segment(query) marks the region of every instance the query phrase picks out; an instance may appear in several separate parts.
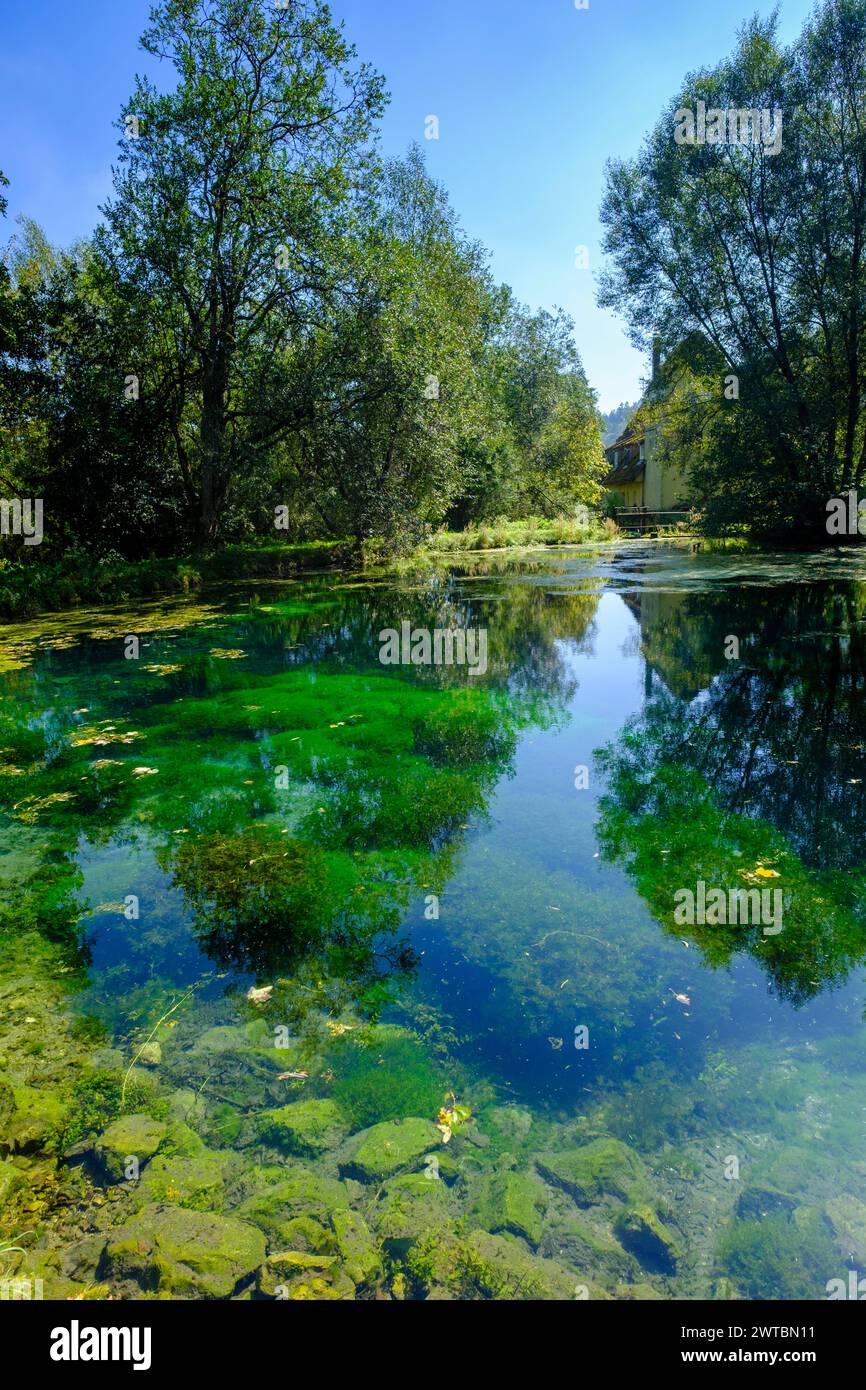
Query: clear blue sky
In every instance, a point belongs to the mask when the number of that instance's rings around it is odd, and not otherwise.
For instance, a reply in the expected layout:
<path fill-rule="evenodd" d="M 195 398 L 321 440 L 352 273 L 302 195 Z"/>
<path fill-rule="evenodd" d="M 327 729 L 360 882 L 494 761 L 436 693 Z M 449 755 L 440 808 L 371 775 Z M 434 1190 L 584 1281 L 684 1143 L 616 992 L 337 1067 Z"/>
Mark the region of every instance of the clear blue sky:
<path fill-rule="evenodd" d="M 385 151 L 400 153 L 413 138 L 427 150 L 431 172 L 445 183 L 469 233 L 490 248 L 494 273 L 530 305 L 561 305 L 574 316 L 585 367 L 604 409 L 637 396 L 646 363 L 630 346 L 620 321 L 595 306 L 594 276 L 600 265 L 598 212 L 606 157 L 631 155 L 687 71 L 714 63 L 731 49 L 738 26 L 752 13 L 768 14 L 772 0 L 590 0 L 589 10 L 576 10 L 574 0 L 332 0 L 362 56 L 384 73 L 393 99 L 382 129 Z M 116 137 L 111 123 L 127 102 L 136 70 L 150 70 L 152 63 L 136 46 L 150 7 L 147 0 L 0 0 L 0 166 L 10 179 L 10 221 L 21 211 L 37 219 L 54 243 L 66 243 L 91 231 L 109 189 Z M 781 35 L 792 39 L 813 7 L 813 0 L 781 0 Z M 424 141 L 426 116 L 440 117 L 440 140 Z M 589 247 L 590 272 L 575 269 L 575 248 Z"/>

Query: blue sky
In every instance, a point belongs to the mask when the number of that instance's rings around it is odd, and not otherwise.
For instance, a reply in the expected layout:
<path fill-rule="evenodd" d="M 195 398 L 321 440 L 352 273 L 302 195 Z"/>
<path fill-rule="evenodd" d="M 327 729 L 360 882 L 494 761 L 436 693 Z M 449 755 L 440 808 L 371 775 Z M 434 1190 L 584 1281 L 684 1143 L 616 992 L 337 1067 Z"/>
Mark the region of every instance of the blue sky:
<path fill-rule="evenodd" d="M 589 9 L 576 9 L 574 0 L 331 0 L 362 56 L 385 74 L 392 101 L 383 126 L 383 148 L 397 154 L 413 139 L 423 143 L 432 173 L 446 184 L 468 232 L 490 248 L 493 272 L 530 305 L 560 305 L 574 316 L 584 365 L 604 409 L 637 396 L 647 363 L 630 346 L 622 322 L 595 306 L 595 274 L 600 267 L 598 212 L 606 157 L 636 154 L 644 134 L 688 71 L 713 64 L 730 51 L 738 28 L 749 15 L 771 11 L 770 0 L 589 0 Z M 90 232 L 111 186 L 110 169 L 117 141 L 112 122 L 127 102 L 135 72 L 154 66 L 136 45 L 149 11 L 149 0 L 0 0 L 0 166 L 10 179 L 9 222 L 21 211 L 37 219 L 54 242 L 63 244 Z M 813 7 L 813 0 L 781 0 L 781 36 L 793 39 Z M 575 247 L 589 247 L 590 271 L 575 269 Z M 425 118 L 439 117 L 440 139 L 425 141 Z"/>

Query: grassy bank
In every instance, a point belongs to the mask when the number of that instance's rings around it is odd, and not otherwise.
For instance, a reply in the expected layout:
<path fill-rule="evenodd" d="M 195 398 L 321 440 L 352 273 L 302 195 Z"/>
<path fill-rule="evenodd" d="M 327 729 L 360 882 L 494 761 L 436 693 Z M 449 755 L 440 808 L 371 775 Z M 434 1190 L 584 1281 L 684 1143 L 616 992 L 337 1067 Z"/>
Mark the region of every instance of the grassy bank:
<path fill-rule="evenodd" d="M 209 584 L 242 579 L 282 579 L 310 569 L 347 564 L 351 552 L 345 543 L 315 542 L 302 545 L 230 545 L 218 551 L 179 558 L 164 558 L 130 562 L 118 556 L 98 559 L 80 552 L 69 553 L 57 560 L 32 559 L 23 564 L 0 559 L 0 617 L 7 619 L 25 618 L 40 612 L 64 610 L 87 604 L 106 604 L 151 597 L 195 592 Z"/>
<path fill-rule="evenodd" d="M 82 551 L 69 552 L 56 559 L 31 552 L 25 562 L 0 559 L 0 619 L 11 620 L 26 618 L 42 612 L 61 611 L 85 605 L 121 603 L 131 600 L 197 592 L 209 585 L 247 579 L 284 579 L 312 569 L 358 567 L 358 553 L 350 542 L 319 541 L 302 544 L 233 544 L 211 552 L 131 562 L 117 556 L 96 559 Z M 531 518 L 515 521 L 502 520 L 461 530 L 433 532 L 412 554 L 395 561 L 392 549 L 375 541 L 368 546 L 364 559 L 380 568 L 403 568 L 406 564 L 452 553 L 594 543 L 625 539 L 613 522 L 591 519 L 588 525 L 567 517 L 551 519 Z"/>

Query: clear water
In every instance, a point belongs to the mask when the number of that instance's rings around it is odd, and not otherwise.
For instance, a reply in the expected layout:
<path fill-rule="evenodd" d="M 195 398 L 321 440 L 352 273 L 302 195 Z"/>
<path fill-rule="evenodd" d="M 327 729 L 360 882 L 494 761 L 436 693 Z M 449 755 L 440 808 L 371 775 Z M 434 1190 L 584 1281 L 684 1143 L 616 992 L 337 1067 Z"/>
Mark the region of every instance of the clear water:
<path fill-rule="evenodd" d="M 191 1089 L 203 1100 L 195 1126 L 210 1148 L 343 1176 L 355 1133 L 456 1100 L 473 1114 L 450 1138 L 446 1235 L 457 1245 L 478 1226 L 602 1296 L 816 1298 L 866 1260 L 866 1036 L 863 1025 L 866 564 L 856 556 L 704 554 L 675 545 L 479 559 L 397 580 L 318 577 L 180 602 L 53 619 L 3 631 L 4 936 L 42 942 L 68 973 L 74 1031 L 63 1061 L 64 1084 L 81 1098 L 95 1066 L 126 1077 L 151 1112 Z M 431 629 L 451 623 L 488 630 L 489 671 L 381 666 L 378 633 L 406 621 Z M 263 1109 L 332 1096 L 345 1112 L 343 1129 L 315 1155 L 279 1154 L 249 1138 Z M 699 884 L 781 893 L 783 929 L 678 921 L 674 895 Z M 639 1198 L 605 1182 L 593 1196 L 569 1186 L 543 1156 L 570 1155 L 603 1138 L 627 1144 L 644 1167 Z M 505 1296 L 498 1285 L 430 1275 L 393 1243 L 384 1248 L 383 1285 L 419 1298 L 445 1286 L 452 1297 Z M 491 1219 L 486 1185 L 505 1172 L 537 1181 L 539 1231 Z M 671 1250 L 622 1223 L 636 1205 L 653 1210 Z M 13 1045 L 7 1059 L 13 1079 L 48 1085 L 57 1057 L 32 1076 Z M 231 1212 L 249 1197 L 254 1177 L 240 1169 L 217 1209 Z M 378 1189 L 351 1192 L 375 1232 Z M 41 1243 L 62 1242 L 47 1204 Z M 87 1124 L 67 1126 L 60 1147 L 87 1139 Z M 607 1249 L 596 1255 L 577 1230 L 581 1221 Z M 261 1004 L 246 998 L 250 986 L 274 988 Z M 141 639 L 138 659 L 125 657 L 130 633 Z M 222 1052 L 209 1029 L 230 1026 Z"/>

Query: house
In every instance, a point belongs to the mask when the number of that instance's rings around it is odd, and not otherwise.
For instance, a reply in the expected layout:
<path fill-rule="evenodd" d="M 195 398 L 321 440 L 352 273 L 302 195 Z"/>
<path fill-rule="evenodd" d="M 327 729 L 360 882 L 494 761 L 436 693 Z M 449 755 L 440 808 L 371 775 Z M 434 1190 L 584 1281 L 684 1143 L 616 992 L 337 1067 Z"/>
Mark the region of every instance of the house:
<path fill-rule="evenodd" d="M 630 424 L 615 442 L 604 451 L 611 469 L 602 481 L 606 492 L 620 499 L 620 509 L 627 510 L 634 508 L 655 512 L 686 510 L 689 504 L 687 479 L 683 469 L 661 458 L 659 443 L 660 426 L 656 423 L 645 426 Z"/>
<path fill-rule="evenodd" d="M 602 485 L 620 510 L 645 509 L 649 512 L 664 512 L 686 510 L 689 504 L 687 478 L 684 470 L 661 456 L 661 423 L 657 417 L 652 423 L 640 421 L 642 416 L 659 416 L 659 408 L 669 397 L 669 389 L 666 385 L 667 374 L 657 348 L 654 352 L 652 379 L 636 414 L 617 439 L 604 452 L 611 469 L 602 481 Z"/>

